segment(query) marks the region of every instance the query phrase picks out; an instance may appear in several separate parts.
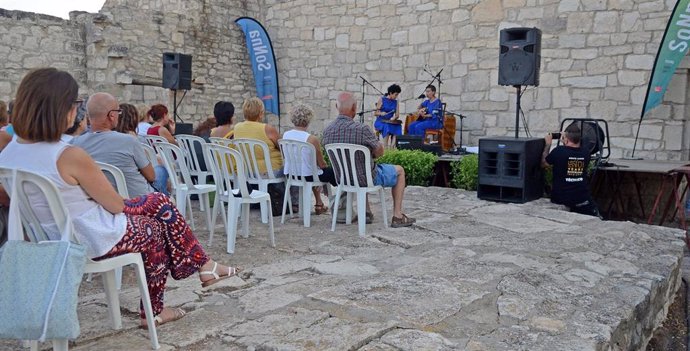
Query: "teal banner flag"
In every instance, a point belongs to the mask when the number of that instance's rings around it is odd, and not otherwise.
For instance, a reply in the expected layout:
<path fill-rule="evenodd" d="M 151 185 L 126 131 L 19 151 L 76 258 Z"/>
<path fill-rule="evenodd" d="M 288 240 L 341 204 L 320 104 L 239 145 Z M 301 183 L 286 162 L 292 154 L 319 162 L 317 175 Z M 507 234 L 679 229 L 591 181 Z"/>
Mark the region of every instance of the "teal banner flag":
<path fill-rule="evenodd" d="M 649 111 L 661 104 L 664 95 L 676 69 L 690 48 L 690 0 L 679 0 L 676 4 L 667 25 L 654 65 L 648 88 L 647 94 L 640 119 Z"/>
<path fill-rule="evenodd" d="M 240 27 L 245 35 L 248 50 L 255 81 L 257 96 L 264 102 L 265 110 L 273 113 L 277 115 L 280 121 L 279 89 L 276 63 L 272 44 L 269 36 L 265 29 L 259 22 L 252 18 L 246 17 L 241 17 L 235 21 Z"/>

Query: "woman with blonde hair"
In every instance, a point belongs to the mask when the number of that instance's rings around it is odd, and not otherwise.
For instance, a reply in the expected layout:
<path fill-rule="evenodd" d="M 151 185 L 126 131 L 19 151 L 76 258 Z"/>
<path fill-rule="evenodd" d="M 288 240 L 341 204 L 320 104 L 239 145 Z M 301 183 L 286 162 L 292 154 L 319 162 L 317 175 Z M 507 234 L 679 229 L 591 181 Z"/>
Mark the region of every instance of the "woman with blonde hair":
<path fill-rule="evenodd" d="M 74 228 L 74 235 L 84 247 L 87 255 L 96 261 L 129 253 L 140 253 L 142 257 L 153 311 L 158 325 L 176 320 L 185 316 L 185 311 L 179 308 L 164 307 L 163 299 L 168 273 L 177 280 L 186 278 L 198 272 L 201 286 L 205 287 L 238 273 L 238 269 L 218 264 L 208 256 L 177 209 L 165 195 L 156 192 L 131 199 L 123 199 L 115 190 L 92 158 L 82 148 L 70 146 L 60 140 L 62 134 L 74 121 L 79 102 L 77 98 L 78 84 L 69 73 L 52 68 L 44 68 L 30 71 L 18 86 L 13 122 L 17 136 L 0 155 L 0 167 L 17 168 L 43 175 L 54 183 L 59 191 L 71 216 Z M 56 225 L 46 200 L 41 193 L 32 192 L 27 194 L 38 218 L 51 240 L 56 240 L 62 234 L 55 231 Z M 140 322 L 142 327 L 147 327 L 144 311 L 140 309 Z"/>
<path fill-rule="evenodd" d="M 269 149 L 269 160 L 265 160 L 263 153 L 256 153 L 259 170 L 262 173 L 267 173 L 266 163 L 269 161 L 277 178 L 283 176 L 283 165 L 282 156 L 279 147 L 278 140 L 280 136 L 276 128 L 269 124 L 263 122 L 265 111 L 263 101 L 256 97 L 252 97 L 245 100 L 242 107 L 245 121 L 237 124 L 234 128 L 234 138 L 238 140 L 242 138 L 260 140 L 267 144 Z"/>
<path fill-rule="evenodd" d="M 150 117 L 148 116 L 149 106 L 143 103 L 136 106 L 138 120 L 138 124 L 136 130 L 137 134 L 143 137 L 147 135 L 148 129 L 152 126 Z"/>

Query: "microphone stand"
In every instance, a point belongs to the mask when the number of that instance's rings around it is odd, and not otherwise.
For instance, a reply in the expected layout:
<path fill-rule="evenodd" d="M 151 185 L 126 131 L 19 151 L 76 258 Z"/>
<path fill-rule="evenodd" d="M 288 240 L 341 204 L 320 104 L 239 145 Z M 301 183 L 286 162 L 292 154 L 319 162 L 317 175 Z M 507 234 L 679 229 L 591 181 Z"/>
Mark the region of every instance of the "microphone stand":
<path fill-rule="evenodd" d="M 366 111 L 364 110 L 365 106 L 365 84 L 369 85 L 370 86 L 375 90 L 382 95 L 384 95 L 380 90 L 366 79 L 360 75 L 359 78 L 362 79 L 362 95 L 361 108 L 359 113 L 358 114 L 360 117 L 360 123 L 364 124 L 364 114 L 367 113 L 376 111 L 377 109 L 370 110 Z"/>
<path fill-rule="evenodd" d="M 439 85 L 437 98 L 440 99 L 441 97 L 441 87 L 443 83 L 441 79 L 441 74 L 445 67 L 444 67 L 436 74 L 435 75 L 430 72 L 425 68 L 422 70 L 426 73 L 429 74 L 432 78 L 431 82 L 424 87 L 424 90 L 426 90 L 426 87 L 433 84 L 437 80 Z M 423 99 L 425 96 L 424 92 L 418 96 L 418 99 Z"/>
<path fill-rule="evenodd" d="M 377 109 L 373 109 L 365 111 L 363 110 L 357 113 L 358 116 L 359 114 L 360 119 L 360 123 L 364 124 L 364 114 L 372 112 L 377 111 Z"/>
<path fill-rule="evenodd" d="M 463 146 L 463 119 L 468 117 L 464 115 L 463 114 L 450 111 L 445 111 L 446 114 L 449 114 L 460 118 L 460 146 L 460 153 L 464 153 Z"/>

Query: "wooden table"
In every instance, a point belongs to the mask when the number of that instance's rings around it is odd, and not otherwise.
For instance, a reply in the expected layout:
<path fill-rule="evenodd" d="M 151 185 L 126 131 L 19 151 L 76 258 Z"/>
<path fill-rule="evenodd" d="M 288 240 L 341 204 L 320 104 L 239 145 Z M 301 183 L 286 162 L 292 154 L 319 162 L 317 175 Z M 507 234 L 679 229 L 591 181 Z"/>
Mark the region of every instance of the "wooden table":
<path fill-rule="evenodd" d="M 592 190 L 595 195 L 603 189 L 611 189 L 611 199 L 607 206 L 602 206 L 601 209 L 609 216 L 614 205 L 618 205 L 619 210 L 623 213 L 624 209 L 620 187 L 626 177 L 630 177 L 633 183 L 637 199 L 641 212 L 641 218 L 647 218 L 647 223 L 652 224 L 662 199 L 666 195 L 668 197 L 664 211 L 659 221 L 659 225 L 663 224 L 671 204 L 675 201 L 675 210 L 681 209 L 681 196 L 678 191 L 684 174 L 677 170 L 689 165 L 688 161 L 631 160 L 622 159 L 610 159 L 607 166 L 603 166 L 597 169 Z M 660 179 L 660 185 L 656 193 L 654 204 L 648 216 L 647 216 L 642 198 L 641 191 L 645 184 L 640 182 L 638 177 L 640 173 Z M 681 225 L 685 227 L 684 211 L 681 211 Z"/>

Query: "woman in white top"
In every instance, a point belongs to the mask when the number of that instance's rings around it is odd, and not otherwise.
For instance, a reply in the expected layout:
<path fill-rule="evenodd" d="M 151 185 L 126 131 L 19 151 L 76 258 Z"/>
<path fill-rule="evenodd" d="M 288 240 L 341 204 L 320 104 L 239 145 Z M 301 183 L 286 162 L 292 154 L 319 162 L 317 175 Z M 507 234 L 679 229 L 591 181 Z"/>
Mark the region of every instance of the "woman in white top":
<path fill-rule="evenodd" d="M 309 143 L 313 145 L 315 149 L 318 180 L 324 182 L 337 186 L 334 173 L 332 168 L 328 166 L 323 156 L 320 140 L 306 131 L 313 117 L 313 110 L 306 104 L 297 103 L 291 110 L 289 114 L 291 121 L 296 128 L 284 133 L 283 139 L 288 140 L 292 140 Z M 302 164 L 297 168 L 300 176 L 306 176 L 306 181 L 313 181 L 313 173 L 312 164 L 307 160 L 311 160 L 311 155 L 306 154 L 300 157 Z M 328 213 L 328 208 L 322 201 L 319 188 L 315 186 L 312 190 L 315 197 L 315 213 L 318 214 Z M 291 169 L 288 159 L 284 159 L 284 172 L 287 174 Z M 303 150 L 304 153 L 309 151 Z"/>
<path fill-rule="evenodd" d="M 73 220 L 76 238 L 84 246 L 88 256 L 96 260 L 134 252 L 140 252 L 144 261 L 150 297 L 157 323 L 162 324 L 184 317 L 184 309 L 163 308 L 163 294 L 168 273 L 175 279 L 183 279 L 198 271 L 202 286 L 207 286 L 238 273 L 238 269 L 217 264 L 207 256 L 181 215 L 167 197 L 158 192 L 128 200 L 121 198 L 90 156 L 83 150 L 60 141 L 61 134 L 73 124 L 79 103 L 77 99 L 78 84 L 69 73 L 50 68 L 33 70 L 24 77 L 17 91 L 13 120 L 17 137 L 0 154 L 0 167 L 18 168 L 43 175 L 55 183 Z M 46 200 L 36 189 L 27 189 L 27 194 L 47 234 L 53 239 L 59 236 Z M 143 309 L 140 313 L 142 327 L 147 327 Z"/>

